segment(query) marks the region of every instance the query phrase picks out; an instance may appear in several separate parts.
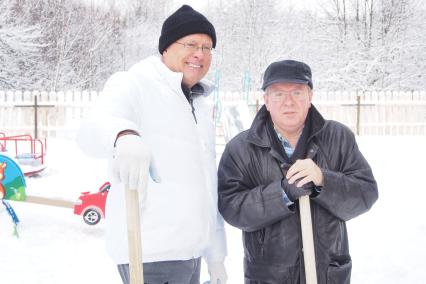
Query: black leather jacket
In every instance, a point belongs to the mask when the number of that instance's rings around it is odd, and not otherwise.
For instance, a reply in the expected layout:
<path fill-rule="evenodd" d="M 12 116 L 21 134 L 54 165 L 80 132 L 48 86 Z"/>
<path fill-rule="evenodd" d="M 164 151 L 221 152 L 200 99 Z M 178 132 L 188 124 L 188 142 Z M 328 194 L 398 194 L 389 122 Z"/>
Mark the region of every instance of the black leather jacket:
<path fill-rule="evenodd" d="M 289 209 L 284 202 L 280 182 L 283 176 L 282 167 L 285 161 L 282 155 L 282 149 L 277 149 L 276 137 L 267 126 L 270 115 L 263 106 L 255 118 L 250 129 L 239 134 L 228 143 L 221 159 L 218 172 L 219 182 L 219 211 L 227 222 L 243 231 L 245 283 L 266 283 L 271 284 L 280 283 L 305 283 L 299 215 L 299 211 Z M 318 280 L 318 284 L 341 284 L 350 283 L 351 261 L 349 253 L 347 233 L 345 221 L 355 217 L 369 210 L 378 197 L 377 186 L 370 167 L 359 150 L 352 131 L 338 122 L 325 120 L 312 105 L 309 112 L 310 123 L 310 131 L 307 141 L 307 155 L 323 170 L 324 182 L 321 193 L 315 197 L 311 197 L 311 206 Z"/>

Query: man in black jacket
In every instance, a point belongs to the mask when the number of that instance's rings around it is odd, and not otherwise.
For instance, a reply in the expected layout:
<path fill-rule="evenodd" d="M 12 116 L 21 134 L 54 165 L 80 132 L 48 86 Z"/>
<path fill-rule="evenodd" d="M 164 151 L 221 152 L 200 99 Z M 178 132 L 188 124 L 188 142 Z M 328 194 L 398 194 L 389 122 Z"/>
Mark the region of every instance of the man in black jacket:
<path fill-rule="evenodd" d="M 219 209 L 226 222 L 243 230 L 245 284 L 305 283 L 302 243 L 298 205 L 298 198 L 305 195 L 310 195 L 318 284 L 350 284 L 351 260 L 349 253 L 347 232 L 345 222 L 369 210 L 378 197 L 377 185 L 370 167 L 358 148 L 354 135 L 350 129 L 335 121 L 325 120 L 311 103 L 313 94 L 312 76 L 310 67 L 304 63 L 291 60 L 273 62 L 265 71 L 263 85 L 265 105 L 260 109 L 254 120 L 250 129 L 239 134 L 228 143 L 219 164 Z"/>

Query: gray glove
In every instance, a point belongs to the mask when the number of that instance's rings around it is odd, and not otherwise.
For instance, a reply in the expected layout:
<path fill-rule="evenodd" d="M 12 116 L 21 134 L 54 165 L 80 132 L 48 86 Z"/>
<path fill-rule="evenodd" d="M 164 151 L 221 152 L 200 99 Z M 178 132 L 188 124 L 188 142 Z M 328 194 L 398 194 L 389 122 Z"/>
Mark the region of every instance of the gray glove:
<path fill-rule="evenodd" d="M 314 185 L 312 182 L 310 182 L 306 184 L 301 187 L 296 187 L 297 181 L 292 184 L 289 184 L 287 179 L 283 178 L 281 181 L 281 186 L 286 194 L 292 203 L 293 202 L 298 199 L 302 196 L 309 195 L 311 195 L 313 191 Z"/>

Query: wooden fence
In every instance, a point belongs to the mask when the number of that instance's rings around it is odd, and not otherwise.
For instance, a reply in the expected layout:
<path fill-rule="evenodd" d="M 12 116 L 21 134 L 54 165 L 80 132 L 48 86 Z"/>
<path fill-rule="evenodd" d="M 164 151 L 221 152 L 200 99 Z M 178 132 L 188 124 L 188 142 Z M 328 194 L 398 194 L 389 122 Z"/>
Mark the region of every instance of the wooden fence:
<path fill-rule="evenodd" d="M 409 92 L 387 91 L 365 92 L 335 92 L 315 91 L 313 97 L 313 103 L 325 118 L 339 121 L 350 127 L 353 131 L 359 135 L 426 135 L 426 92 Z M 255 92 L 244 98 L 247 99 L 253 114 L 263 103 L 262 93 Z M 228 93 L 221 99 L 226 101 L 239 99 L 239 93 Z"/>
<path fill-rule="evenodd" d="M 320 92 L 314 95 L 313 103 L 317 106 L 327 119 L 333 119 L 342 122 L 348 126 L 359 135 L 426 135 L 426 92 L 357 92 Z"/>
<path fill-rule="evenodd" d="M 333 119 L 348 125 L 352 130 L 360 135 L 426 135 L 426 92 L 319 92 L 314 93 L 313 103 L 320 111 L 326 119 Z M 0 131 L 8 135 L 25 134 L 33 134 L 37 125 L 38 137 L 56 137 L 73 138 L 81 120 L 90 109 L 91 104 L 103 93 L 91 92 L 47 92 L 35 91 L 31 92 L 11 91 L 0 91 Z M 253 115 L 262 103 L 262 95 L 258 92 L 254 92 L 245 96 L 239 93 L 230 93 L 224 92 L 210 98 L 219 98 L 217 105 L 218 109 L 217 113 L 220 117 L 220 102 L 245 99 L 249 106 Z"/>
<path fill-rule="evenodd" d="M 101 93 L 95 92 L 43 92 L 35 91 L 31 92 L 9 91 L 0 91 L 0 132 L 4 132 L 8 135 L 24 134 L 30 134 L 34 136 L 47 137 L 73 138 L 78 128 L 82 118 L 87 114 L 92 104 Z"/>

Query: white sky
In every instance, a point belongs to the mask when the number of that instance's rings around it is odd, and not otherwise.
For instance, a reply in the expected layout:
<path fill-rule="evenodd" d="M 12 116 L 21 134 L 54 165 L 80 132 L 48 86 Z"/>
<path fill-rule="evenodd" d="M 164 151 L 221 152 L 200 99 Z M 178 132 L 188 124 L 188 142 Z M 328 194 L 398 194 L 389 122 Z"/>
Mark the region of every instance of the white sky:
<path fill-rule="evenodd" d="M 323 0 L 283 0 L 282 3 L 284 5 L 291 5 L 298 9 L 306 9 L 317 10 Z M 210 1 L 214 2 L 214 0 L 174 0 L 174 5 L 176 9 L 183 4 L 187 4 L 191 6 L 196 10 L 203 11 L 205 7 Z M 107 2 L 104 0 L 75 0 L 78 1 L 82 1 L 88 3 L 101 4 Z M 122 6 L 126 4 L 126 2 L 133 1 L 135 0 L 114 0 L 117 6 Z M 240 1 L 242 0 L 229 0 L 225 2 L 233 2 Z M 113 1 L 109 0 L 107 1 Z"/>
<path fill-rule="evenodd" d="M 313 10 L 318 8 L 318 4 L 323 0 L 283 0 L 282 3 L 284 5 L 293 5 L 295 8 L 300 9 L 313 9 Z M 176 0 L 173 2 L 177 3 L 177 6 L 185 4 L 187 4 L 193 7 L 194 9 L 199 10 L 203 10 L 207 3 L 215 0 Z M 233 2 L 240 1 L 242 0 L 229 0 L 229 2 Z"/>

